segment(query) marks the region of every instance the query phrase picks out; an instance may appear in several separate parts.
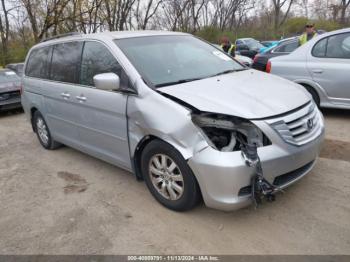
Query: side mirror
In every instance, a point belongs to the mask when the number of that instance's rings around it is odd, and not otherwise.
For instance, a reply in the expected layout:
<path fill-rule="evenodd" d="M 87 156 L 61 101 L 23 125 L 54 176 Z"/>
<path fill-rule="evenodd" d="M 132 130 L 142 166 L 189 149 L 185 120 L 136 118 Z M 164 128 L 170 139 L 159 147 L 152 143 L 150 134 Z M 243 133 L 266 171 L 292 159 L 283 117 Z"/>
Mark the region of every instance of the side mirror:
<path fill-rule="evenodd" d="M 103 74 L 98 74 L 93 77 L 93 81 L 96 88 L 98 89 L 110 91 L 113 90 L 115 91 L 120 89 L 120 80 L 119 76 L 114 73 L 101 73 Z"/>

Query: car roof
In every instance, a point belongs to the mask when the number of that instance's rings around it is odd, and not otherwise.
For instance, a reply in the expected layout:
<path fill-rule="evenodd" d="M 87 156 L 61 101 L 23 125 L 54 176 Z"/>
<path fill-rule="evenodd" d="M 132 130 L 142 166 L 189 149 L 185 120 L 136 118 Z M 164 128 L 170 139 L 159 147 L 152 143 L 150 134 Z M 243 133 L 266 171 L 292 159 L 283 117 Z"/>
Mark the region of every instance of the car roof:
<path fill-rule="evenodd" d="M 134 31 L 107 31 L 96 33 L 85 34 L 75 33 L 68 35 L 63 34 L 62 36 L 56 36 L 51 39 L 43 39 L 43 41 L 34 46 L 36 47 L 50 45 L 56 43 L 64 42 L 69 41 L 80 39 L 91 39 L 102 40 L 107 39 L 111 40 L 118 39 L 133 38 L 140 37 L 157 36 L 180 35 L 191 35 L 189 34 L 180 32 L 166 31 L 144 30 Z"/>

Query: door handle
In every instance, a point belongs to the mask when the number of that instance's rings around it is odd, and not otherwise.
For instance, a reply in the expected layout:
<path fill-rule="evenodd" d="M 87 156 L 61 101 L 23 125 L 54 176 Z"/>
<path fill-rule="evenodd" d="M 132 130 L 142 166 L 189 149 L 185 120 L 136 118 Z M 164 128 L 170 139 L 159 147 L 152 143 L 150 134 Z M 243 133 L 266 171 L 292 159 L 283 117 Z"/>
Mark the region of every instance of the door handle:
<path fill-rule="evenodd" d="M 85 96 L 81 95 L 80 96 L 76 96 L 76 99 L 80 101 L 81 102 L 85 102 L 87 99 Z"/>
<path fill-rule="evenodd" d="M 323 73 L 323 70 L 321 69 L 313 69 L 312 72 L 315 73 L 319 74 Z"/>
<path fill-rule="evenodd" d="M 62 95 L 61 96 L 65 99 L 69 99 L 70 98 L 70 94 L 65 92 L 60 94 Z"/>

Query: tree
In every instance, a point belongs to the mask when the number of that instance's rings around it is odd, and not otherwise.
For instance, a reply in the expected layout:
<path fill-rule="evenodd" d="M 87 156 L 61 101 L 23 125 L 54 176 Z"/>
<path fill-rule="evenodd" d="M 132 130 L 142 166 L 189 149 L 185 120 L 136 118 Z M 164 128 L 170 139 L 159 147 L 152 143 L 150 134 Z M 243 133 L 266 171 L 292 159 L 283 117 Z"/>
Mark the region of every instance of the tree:
<path fill-rule="evenodd" d="M 146 2 L 142 0 L 137 0 L 136 7 L 134 13 L 137 23 L 137 28 L 140 29 L 145 30 L 151 18 L 155 15 L 163 0 L 149 0 L 145 3 L 142 4 L 141 2 Z"/>
<path fill-rule="evenodd" d="M 294 0 L 272 0 L 274 12 L 274 27 L 275 33 L 277 32 L 279 28 L 285 21 L 287 17 L 294 2 Z M 282 9 L 283 7 L 287 7 L 286 12 L 285 10 L 283 17 L 282 14 Z"/>
<path fill-rule="evenodd" d="M 345 25 L 346 23 L 346 11 L 350 4 L 350 0 L 340 0 L 340 8 L 341 12 L 340 17 L 340 21 L 339 21 L 341 25 Z"/>
<path fill-rule="evenodd" d="M 1 15 L 0 16 L 0 31 L 2 47 L 2 50 L 3 64 L 7 64 L 8 62 L 8 44 L 10 28 L 9 19 L 9 9 L 8 11 L 5 4 L 5 0 L 1 0 L 1 4 L 3 16 L 3 19 Z"/>

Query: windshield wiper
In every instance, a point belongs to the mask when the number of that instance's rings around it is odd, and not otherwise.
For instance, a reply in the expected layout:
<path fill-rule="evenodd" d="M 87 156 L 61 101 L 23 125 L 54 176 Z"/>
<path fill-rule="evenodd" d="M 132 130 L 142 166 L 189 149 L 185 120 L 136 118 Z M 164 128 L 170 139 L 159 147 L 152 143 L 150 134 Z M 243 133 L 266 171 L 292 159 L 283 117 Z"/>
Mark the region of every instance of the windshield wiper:
<path fill-rule="evenodd" d="M 232 69 L 223 71 L 213 75 L 212 77 L 213 77 L 226 74 L 234 72 L 243 71 L 248 69 L 246 68 L 242 68 L 240 69 Z"/>
<path fill-rule="evenodd" d="M 155 87 L 163 87 L 173 85 L 185 83 L 194 81 L 204 79 L 202 78 L 190 78 L 188 79 L 183 79 L 175 81 L 169 82 L 158 84 L 155 85 Z"/>

